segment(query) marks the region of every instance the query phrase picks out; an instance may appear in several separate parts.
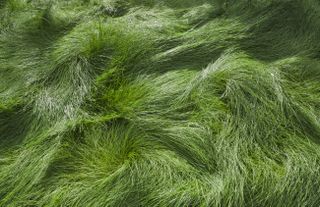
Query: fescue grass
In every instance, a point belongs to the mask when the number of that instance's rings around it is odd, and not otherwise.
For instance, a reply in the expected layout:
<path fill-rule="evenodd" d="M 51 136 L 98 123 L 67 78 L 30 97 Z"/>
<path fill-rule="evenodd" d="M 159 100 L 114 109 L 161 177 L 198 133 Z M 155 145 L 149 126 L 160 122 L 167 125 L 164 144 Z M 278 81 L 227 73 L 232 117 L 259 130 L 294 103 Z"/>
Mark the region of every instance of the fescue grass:
<path fill-rule="evenodd" d="M 160 0 L 72 0 L 68 1 L 48 0 L 0 0 L 0 207 L 77 206 L 143 207 L 156 206 L 280 206 L 320 206 L 320 81 L 320 3 L 316 0 L 297 1 L 293 0 L 270 1 L 262 0 Z"/>

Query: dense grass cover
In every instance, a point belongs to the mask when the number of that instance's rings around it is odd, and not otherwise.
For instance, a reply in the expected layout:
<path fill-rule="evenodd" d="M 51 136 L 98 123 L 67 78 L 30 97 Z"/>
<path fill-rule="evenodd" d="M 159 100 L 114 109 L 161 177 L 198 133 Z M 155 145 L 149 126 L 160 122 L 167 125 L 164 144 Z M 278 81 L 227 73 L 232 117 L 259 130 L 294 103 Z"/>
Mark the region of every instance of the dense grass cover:
<path fill-rule="evenodd" d="M 315 0 L 69 0 L 0 0 L 0 207 L 76 206 L 91 207 L 212 206 L 275 206 L 320 206 L 320 2 Z"/>

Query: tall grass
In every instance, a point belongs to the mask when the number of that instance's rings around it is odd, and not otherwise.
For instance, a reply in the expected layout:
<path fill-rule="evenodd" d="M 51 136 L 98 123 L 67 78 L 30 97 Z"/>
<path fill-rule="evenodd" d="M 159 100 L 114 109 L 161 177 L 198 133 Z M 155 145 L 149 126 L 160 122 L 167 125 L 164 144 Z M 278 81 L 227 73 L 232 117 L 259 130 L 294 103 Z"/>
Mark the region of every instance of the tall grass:
<path fill-rule="evenodd" d="M 29 206 L 120 206 L 289 206 L 320 206 L 320 82 L 320 3 L 316 0 L 297 1 L 231 0 L 163 0 L 159 1 L 133 0 L 72 0 L 68 1 L 48 0 L 0 0 L 0 206 L 6 207 Z"/>

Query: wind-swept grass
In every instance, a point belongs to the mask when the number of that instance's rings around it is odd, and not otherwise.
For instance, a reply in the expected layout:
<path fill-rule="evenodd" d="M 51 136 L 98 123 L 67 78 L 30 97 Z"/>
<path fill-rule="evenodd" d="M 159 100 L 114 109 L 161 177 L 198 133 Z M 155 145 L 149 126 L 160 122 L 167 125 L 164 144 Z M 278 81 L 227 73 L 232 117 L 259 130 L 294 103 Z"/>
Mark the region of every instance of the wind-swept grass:
<path fill-rule="evenodd" d="M 131 0 L 73 0 L 69 1 L 47 0 L 0 0 L 0 207 L 31 206 L 111 206 L 280 206 L 320 206 L 320 89 L 320 36 L 320 3 L 316 0 L 297 1 L 293 0 L 272 1 L 256 0 L 163 0 L 159 1 Z"/>

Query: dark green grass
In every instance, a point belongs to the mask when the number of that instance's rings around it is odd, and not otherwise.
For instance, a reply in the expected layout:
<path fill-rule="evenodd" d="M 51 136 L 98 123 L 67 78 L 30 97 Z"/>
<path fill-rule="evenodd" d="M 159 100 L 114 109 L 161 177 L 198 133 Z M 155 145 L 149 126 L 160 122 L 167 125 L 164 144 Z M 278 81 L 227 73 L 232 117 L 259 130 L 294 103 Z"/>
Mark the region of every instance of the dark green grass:
<path fill-rule="evenodd" d="M 133 0 L 0 0 L 0 207 L 77 206 L 143 207 L 156 206 L 280 206 L 316 206 L 320 206 L 320 9 L 320 3 L 316 0 L 299 1 L 295 0 L 268 1 L 260 0 L 163 0 L 159 1 Z"/>

